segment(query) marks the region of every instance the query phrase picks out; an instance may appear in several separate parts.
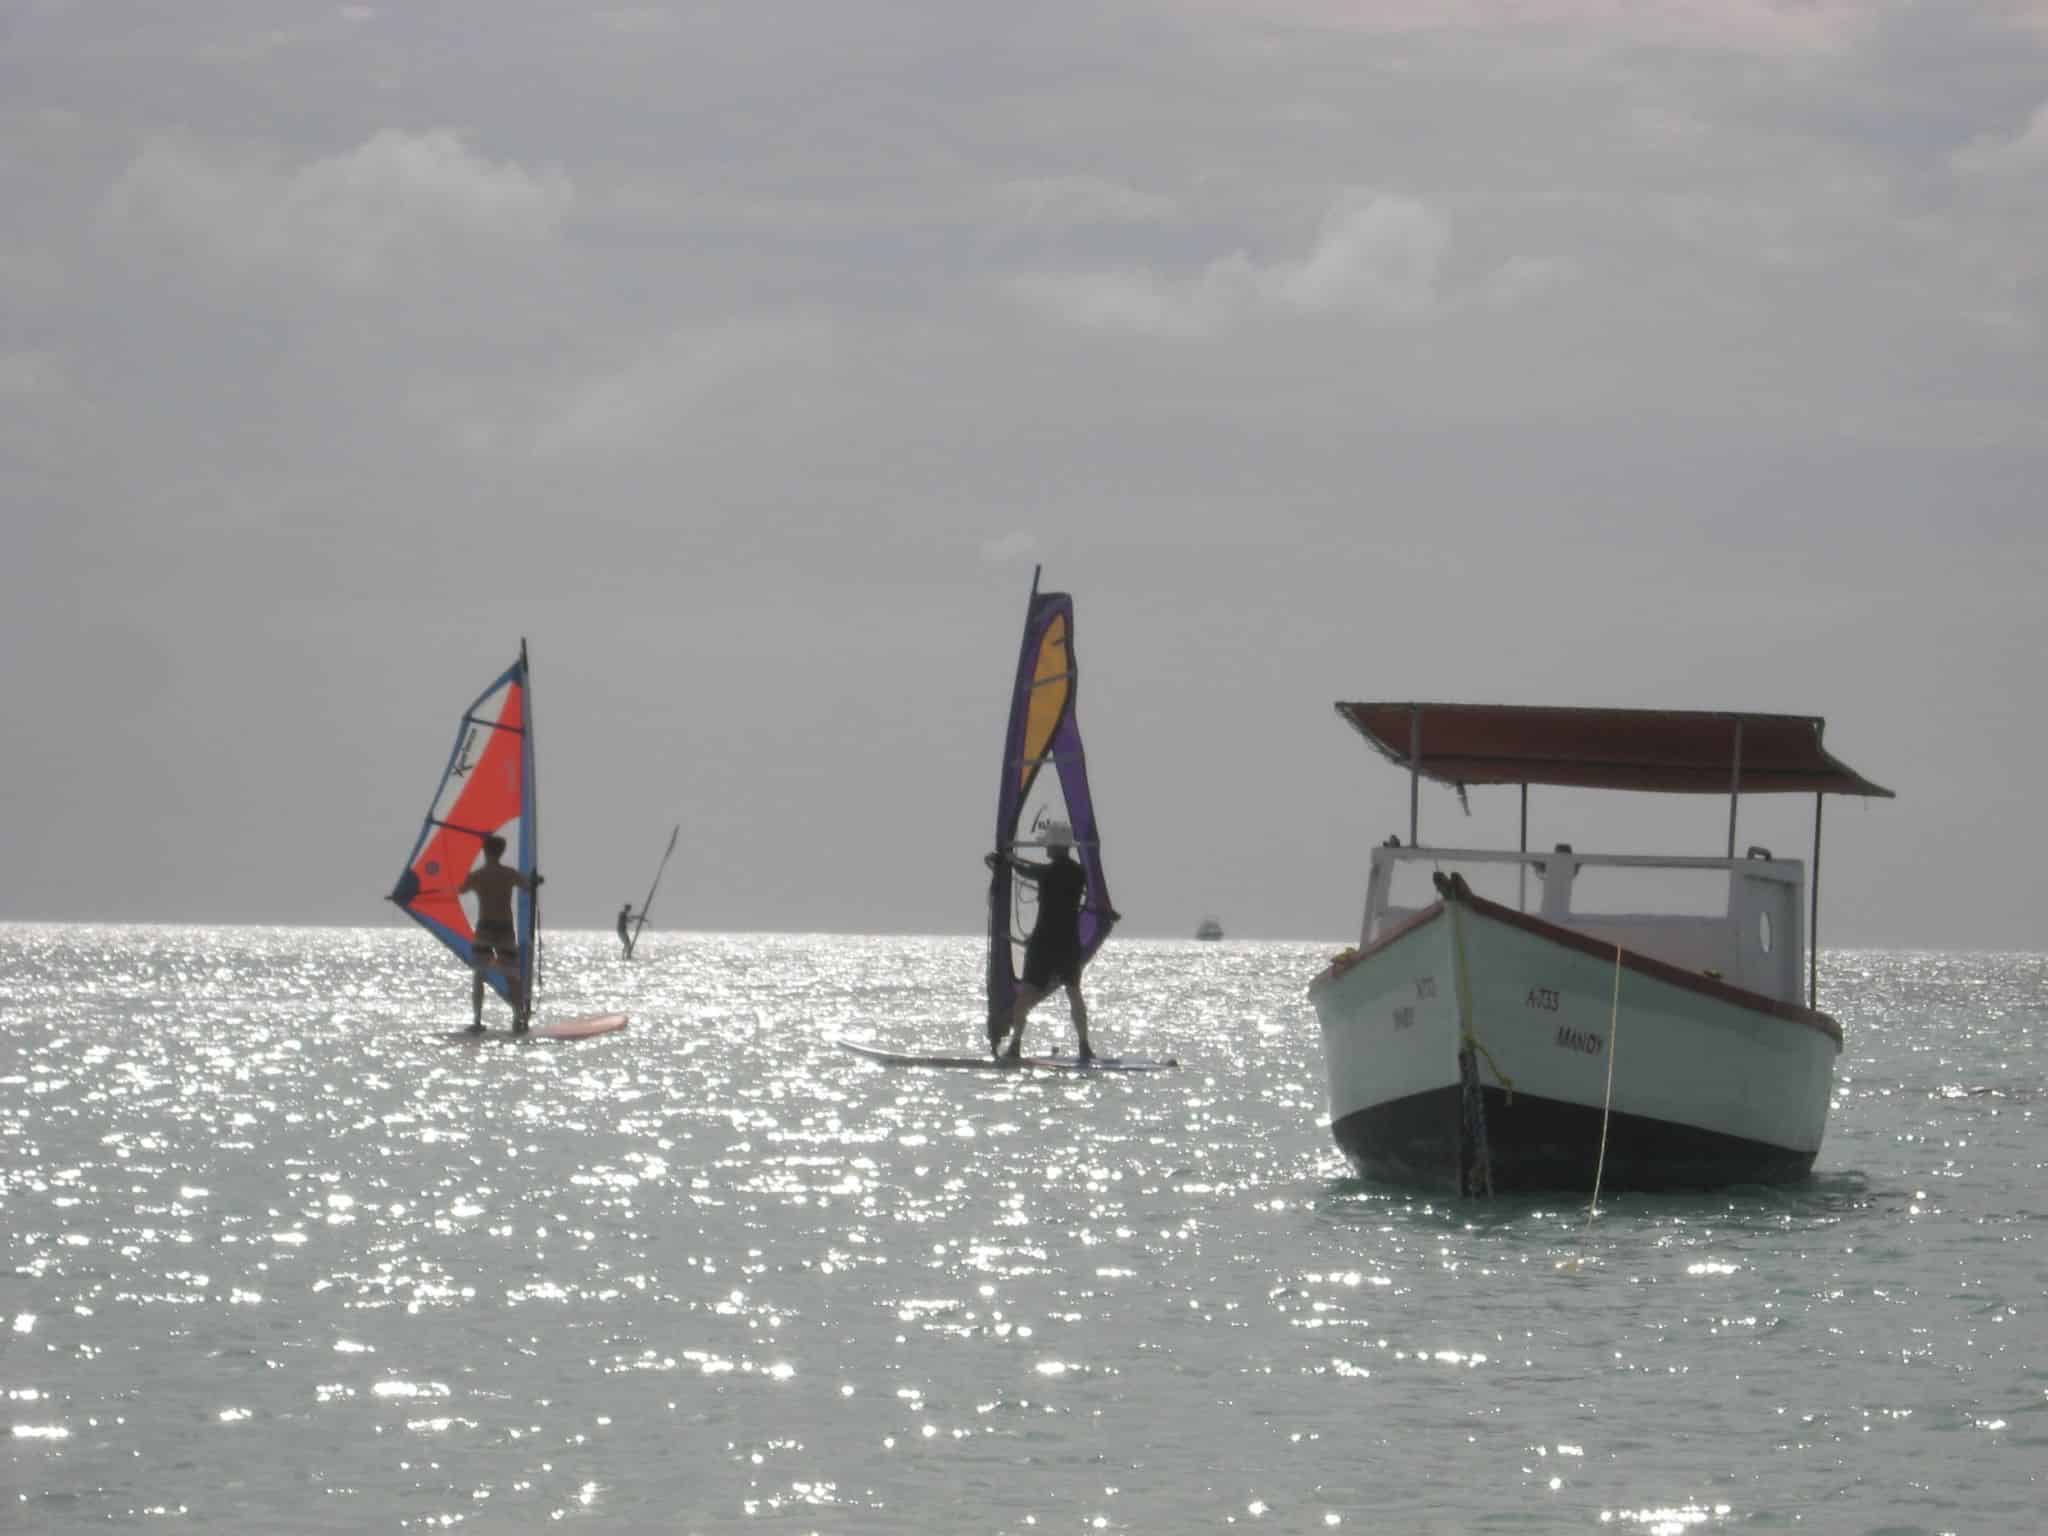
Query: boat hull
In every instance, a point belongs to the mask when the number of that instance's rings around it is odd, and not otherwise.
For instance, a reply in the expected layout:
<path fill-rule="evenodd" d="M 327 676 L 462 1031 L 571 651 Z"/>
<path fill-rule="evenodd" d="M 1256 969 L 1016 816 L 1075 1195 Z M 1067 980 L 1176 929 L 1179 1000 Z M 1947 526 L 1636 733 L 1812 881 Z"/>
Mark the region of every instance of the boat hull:
<path fill-rule="evenodd" d="M 1817 1154 L 1619 1112 L 1610 1119 L 1602 1190 L 1676 1190 L 1796 1182 L 1809 1174 Z M 1493 1192 L 1583 1191 L 1593 1187 L 1602 1127 L 1601 1109 L 1486 1088 L 1484 1092 Z M 1378 1181 L 1460 1193 L 1461 1089 L 1454 1087 L 1356 1111 L 1332 1122 L 1333 1137 L 1361 1176 Z"/>
<path fill-rule="evenodd" d="M 1453 1191 L 1582 1190 L 1592 1187 L 1606 1136 L 1603 1189 L 1673 1189 L 1797 1181 L 1809 1173 L 1821 1144 L 1841 1035 L 1831 1019 L 1636 955 L 1617 952 L 1568 930 L 1467 894 L 1432 906 L 1364 952 L 1333 964 L 1310 988 L 1321 1025 L 1332 1135 L 1359 1171 L 1372 1179 Z"/>

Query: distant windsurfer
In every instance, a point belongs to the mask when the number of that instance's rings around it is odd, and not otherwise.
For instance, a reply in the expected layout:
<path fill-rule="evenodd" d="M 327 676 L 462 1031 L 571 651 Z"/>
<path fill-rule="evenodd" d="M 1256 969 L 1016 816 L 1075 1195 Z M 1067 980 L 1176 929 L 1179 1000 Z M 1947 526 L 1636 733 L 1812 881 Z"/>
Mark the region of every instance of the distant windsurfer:
<path fill-rule="evenodd" d="M 1013 1009 L 1008 1020 L 990 1019 L 990 1049 L 999 1059 L 1018 1060 L 1028 1013 L 1059 984 L 1066 990 L 1078 1043 L 1078 1057 L 1085 1062 L 1095 1058 L 1089 1041 L 1087 1008 L 1079 985 L 1083 964 L 1080 916 L 1087 889 L 1086 872 L 1071 855 L 1071 832 L 1056 823 L 1047 829 L 1044 840 L 1050 859 L 1042 862 L 1021 859 L 1012 854 L 989 854 L 984 861 L 992 868 L 1006 863 L 1014 874 L 1035 884 L 1038 894 L 1038 915 L 1027 943 Z"/>
<path fill-rule="evenodd" d="M 631 957 L 635 936 L 630 929 L 635 917 L 628 902 L 621 907 L 616 924 L 616 931 L 626 958 Z"/>
<path fill-rule="evenodd" d="M 515 1032 L 525 1032 L 529 1026 L 527 978 L 522 974 L 519 944 L 513 913 L 514 891 L 536 889 L 543 879 L 537 871 L 531 878 L 501 862 L 507 845 L 504 838 L 494 834 L 483 839 L 484 863 L 469 873 L 459 891 L 477 897 L 477 914 L 472 944 L 473 988 L 473 1033 L 483 1033 L 483 999 L 487 971 L 498 970 L 510 976 Z"/>

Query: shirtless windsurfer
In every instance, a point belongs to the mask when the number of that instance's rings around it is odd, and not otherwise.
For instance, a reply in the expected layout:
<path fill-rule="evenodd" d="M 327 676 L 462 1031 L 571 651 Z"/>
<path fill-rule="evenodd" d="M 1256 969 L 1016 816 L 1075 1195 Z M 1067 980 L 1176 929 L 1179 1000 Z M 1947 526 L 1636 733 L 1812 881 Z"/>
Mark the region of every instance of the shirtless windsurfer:
<path fill-rule="evenodd" d="M 527 978 L 520 973 L 519 943 L 513 913 L 514 891 L 536 889 L 543 879 L 537 872 L 530 878 L 501 862 L 506 846 L 505 839 L 494 834 L 483 839 L 484 863 L 469 873 L 459 890 L 477 897 L 477 912 L 472 950 L 473 980 L 473 1022 L 470 1033 L 483 1033 L 483 997 L 487 970 L 498 970 L 510 977 L 515 1032 L 524 1032 L 529 1028 Z"/>

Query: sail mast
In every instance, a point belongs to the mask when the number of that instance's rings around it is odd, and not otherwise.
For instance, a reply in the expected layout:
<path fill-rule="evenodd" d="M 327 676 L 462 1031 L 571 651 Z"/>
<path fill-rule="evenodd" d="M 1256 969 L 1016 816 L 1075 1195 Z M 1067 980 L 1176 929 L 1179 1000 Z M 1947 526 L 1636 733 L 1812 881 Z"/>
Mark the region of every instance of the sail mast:
<path fill-rule="evenodd" d="M 1036 649 L 1035 622 L 1038 611 L 1042 565 L 1035 565 L 1025 614 L 1006 727 L 996 810 L 995 847 L 997 858 L 991 871 L 988 895 L 988 950 L 986 984 L 990 1039 L 1008 1024 L 1016 989 L 1011 929 L 1011 905 L 1014 877 L 1007 860 L 1014 850 L 1016 823 L 1028 775 L 1024 769 L 1025 743 Z"/>
<path fill-rule="evenodd" d="M 630 958 L 644 925 L 654 897 L 679 837 L 680 824 L 674 828 L 652 884 L 636 921 L 633 932 L 626 944 L 626 957 Z"/>
<path fill-rule="evenodd" d="M 523 1004 L 518 1010 L 520 1017 L 530 1018 L 537 1003 L 542 971 L 541 909 L 538 888 L 531 882 L 538 867 L 538 833 L 535 740 L 532 681 L 526 638 L 522 636 L 519 662 L 522 693 L 522 754 L 521 861 L 529 883 L 525 892 L 530 949 Z"/>

